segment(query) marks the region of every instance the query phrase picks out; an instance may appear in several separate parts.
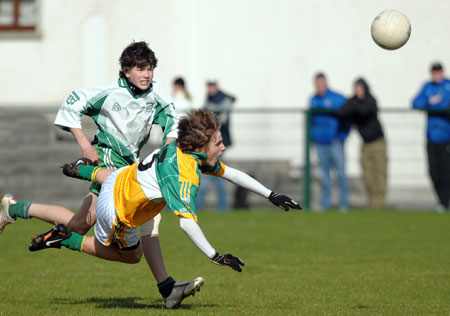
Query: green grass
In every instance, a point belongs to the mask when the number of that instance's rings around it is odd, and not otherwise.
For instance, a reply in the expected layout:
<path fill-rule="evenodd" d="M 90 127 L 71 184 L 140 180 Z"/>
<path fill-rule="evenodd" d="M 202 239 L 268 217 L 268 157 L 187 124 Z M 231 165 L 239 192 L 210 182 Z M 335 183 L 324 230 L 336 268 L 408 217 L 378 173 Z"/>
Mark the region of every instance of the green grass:
<path fill-rule="evenodd" d="M 242 273 L 233 272 L 230 268 L 213 265 L 193 245 L 179 228 L 177 218 L 169 213 L 164 213 L 161 228 L 162 247 L 169 273 L 177 280 L 186 280 L 201 276 L 205 277 L 205 286 L 195 297 L 186 299 L 180 310 L 164 310 L 153 278 L 144 260 L 136 265 L 109 262 L 63 249 L 30 253 L 27 249 L 30 236 L 46 230 L 51 226 L 38 220 L 24 221 L 8 226 L 0 238 L 0 316 L 20 315 L 284 315 L 450 315 L 450 214 L 438 214 L 430 212 L 387 212 L 353 211 L 346 214 L 331 212 L 325 214 L 273 211 L 217 213 L 205 212 L 199 214 L 200 224 L 211 243 L 219 252 L 229 252 L 242 258 L 246 264 Z"/>

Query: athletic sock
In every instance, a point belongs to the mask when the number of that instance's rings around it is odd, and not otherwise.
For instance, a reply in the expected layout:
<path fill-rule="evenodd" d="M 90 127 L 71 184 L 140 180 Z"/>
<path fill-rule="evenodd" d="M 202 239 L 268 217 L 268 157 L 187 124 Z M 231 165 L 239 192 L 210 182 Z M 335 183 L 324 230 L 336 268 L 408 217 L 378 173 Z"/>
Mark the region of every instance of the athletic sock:
<path fill-rule="evenodd" d="M 91 166 L 81 165 L 82 166 L 78 166 L 78 176 L 83 179 L 86 180 L 90 181 L 94 170 L 96 168 L 95 166 Z"/>
<path fill-rule="evenodd" d="M 97 166 L 93 169 L 91 176 L 91 182 L 96 183 L 97 183 L 96 178 L 97 173 L 102 169 L 101 167 Z"/>
<path fill-rule="evenodd" d="M 9 208 L 9 215 L 13 218 L 19 217 L 20 218 L 26 219 L 30 219 L 32 218 L 28 215 L 29 213 L 29 209 L 31 205 L 31 201 L 24 201 L 20 200 L 15 203 L 16 204 L 11 204 Z"/>
<path fill-rule="evenodd" d="M 171 293 L 175 283 L 175 280 L 171 277 L 169 276 L 166 280 L 159 283 L 157 284 L 160 294 L 164 297 L 162 298 L 167 298 Z"/>
<path fill-rule="evenodd" d="M 62 245 L 69 249 L 74 250 L 80 251 L 81 253 L 82 249 L 83 243 L 86 236 L 81 235 L 72 232 L 71 237 L 67 239 L 62 241 L 61 244 Z"/>

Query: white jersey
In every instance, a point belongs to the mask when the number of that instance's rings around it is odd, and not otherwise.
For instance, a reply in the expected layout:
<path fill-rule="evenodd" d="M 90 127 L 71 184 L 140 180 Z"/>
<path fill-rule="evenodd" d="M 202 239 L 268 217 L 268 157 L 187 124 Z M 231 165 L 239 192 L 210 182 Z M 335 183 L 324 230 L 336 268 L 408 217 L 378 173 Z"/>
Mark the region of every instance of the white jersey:
<path fill-rule="evenodd" d="M 139 155 L 140 151 L 147 141 L 153 124 L 160 124 L 164 131 L 163 143 L 167 137 L 177 137 L 178 118 L 172 100 L 157 82 L 153 81 L 149 89 L 138 95 L 134 96 L 125 79 L 120 78 L 117 83 L 95 88 L 86 88 L 73 91 L 61 107 L 53 124 L 65 130 L 72 128 L 81 128 L 81 117 L 85 115 L 90 116 L 98 126 L 97 137 L 99 144 L 112 149 L 131 163 L 139 161 Z"/>

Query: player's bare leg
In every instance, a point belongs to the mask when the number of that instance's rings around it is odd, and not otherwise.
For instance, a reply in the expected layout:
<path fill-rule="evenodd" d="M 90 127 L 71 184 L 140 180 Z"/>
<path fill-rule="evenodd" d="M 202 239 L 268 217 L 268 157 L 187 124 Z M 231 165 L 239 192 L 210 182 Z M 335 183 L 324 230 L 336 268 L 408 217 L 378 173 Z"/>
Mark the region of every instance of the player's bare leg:
<path fill-rule="evenodd" d="M 0 221 L 0 232 L 2 232 L 5 226 L 15 222 L 17 218 L 29 219 L 34 218 L 40 219 L 52 224 L 58 223 L 67 224 L 74 215 L 75 214 L 66 208 L 54 205 L 33 204 L 29 201 L 18 201 L 13 198 L 12 195 L 5 195 L 1 198 Z"/>
<path fill-rule="evenodd" d="M 200 277 L 188 282 L 176 282 L 168 274 L 165 267 L 159 240 L 159 227 L 161 219 L 161 214 L 159 214 L 151 220 L 140 226 L 141 241 L 142 241 L 144 255 L 149 266 L 157 282 L 157 285 L 160 293 L 163 297 L 167 308 L 177 308 L 185 298 L 196 293 L 203 284 L 204 280 Z"/>
<path fill-rule="evenodd" d="M 146 235 L 141 237 L 142 242 L 144 255 L 149 266 L 155 278 L 158 283 L 162 282 L 169 277 L 164 264 L 162 253 L 161 249 L 158 235 Z"/>
<path fill-rule="evenodd" d="M 142 248 L 140 244 L 134 249 L 121 250 L 113 246 L 108 247 L 101 244 L 94 236 L 84 236 L 71 232 L 64 224 L 58 224 L 46 233 L 40 234 L 33 239 L 29 247 L 29 251 L 37 251 L 49 248 L 60 248 L 64 246 L 72 250 L 75 250 L 89 254 L 105 260 L 116 261 L 131 264 L 138 263 L 142 256 Z"/>
<path fill-rule="evenodd" d="M 81 206 L 77 213 L 73 217 L 67 224 L 68 228 L 72 231 L 77 233 L 81 235 L 85 235 L 96 222 L 96 207 L 98 196 L 90 191 L 85 197 Z"/>
<path fill-rule="evenodd" d="M 95 237 L 89 236 L 85 237 L 81 251 L 86 253 L 106 260 L 117 261 L 126 263 L 130 264 L 134 264 L 139 262 L 142 256 L 142 246 L 139 244 L 137 248 L 130 250 L 121 250 L 113 246 L 108 247 L 101 244 Z"/>
<path fill-rule="evenodd" d="M 52 224 L 60 223 L 68 226 L 70 230 L 78 233 L 82 235 L 86 234 L 96 221 L 96 210 L 97 194 L 89 193 L 86 197 L 78 213 L 74 213 L 68 209 L 60 206 L 43 204 L 32 203 L 29 201 L 16 201 L 12 196 L 8 195 L 1 197 L 2 205 L 0 211 L 0 231 L 1 233 L 6 225 L 14 222 L 17 217 L 25 219 L 37 218 Z"/>
<path fill-rule="evenodd" d="M 161 249 L 159 239 L 159 227 L 161 220 L 161 214 L 158 214 L 151 220 L 144 224 L 140 226 L 140 233 L 144 251 L 144 255 L 149 266 L 155 278 L 158 283 L 162 282 L 169 277 L 165 267 Z"/>
<path fill-rule="evenodd" d="M 54 224 L 59 223 L 67 225 L 70 221 L 74 215 L 74 213 L 68 209 L 60 206 L 54 205 L 49 205 L 32 203 L 29 209 L 28 213 L 30 217 L 40 219 L 49 223 Z"/>

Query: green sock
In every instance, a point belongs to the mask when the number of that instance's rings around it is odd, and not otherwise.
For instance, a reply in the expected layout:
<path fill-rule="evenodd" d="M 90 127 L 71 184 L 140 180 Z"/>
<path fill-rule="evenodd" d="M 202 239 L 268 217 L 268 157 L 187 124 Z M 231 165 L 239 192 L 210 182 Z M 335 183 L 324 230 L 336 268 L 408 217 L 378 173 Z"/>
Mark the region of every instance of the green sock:
<path fill-rule="evenodd" d="M 82 165 L 78 167 L 78 168 L 79 171 L 78 176 L 85 180 L 91 181 L 92 174 L 95 168 L 97 167 L 93 166 L 90 166 Z"/>
<path fill-rule="evenodd" d="M 30 206 L 32 205 L 31 201 L 24 201 L 20 200 L 22 201 L 17 201 L 16 204 L 11 204 L 9 208 L 9 215 L 13 218 L 19 217 L 20 218 L 28 219 L 32 218 L 28 215 Z"/>
<path fill-rule="evenodd" d="M 83 236 L 72 232 L 71 237 L 67 239 L 62 241 L 61 244 L 62 245 L 69 249 L 74 250 L 80 251 L 81 252 L 84 240 L 86 236 Z"/>

